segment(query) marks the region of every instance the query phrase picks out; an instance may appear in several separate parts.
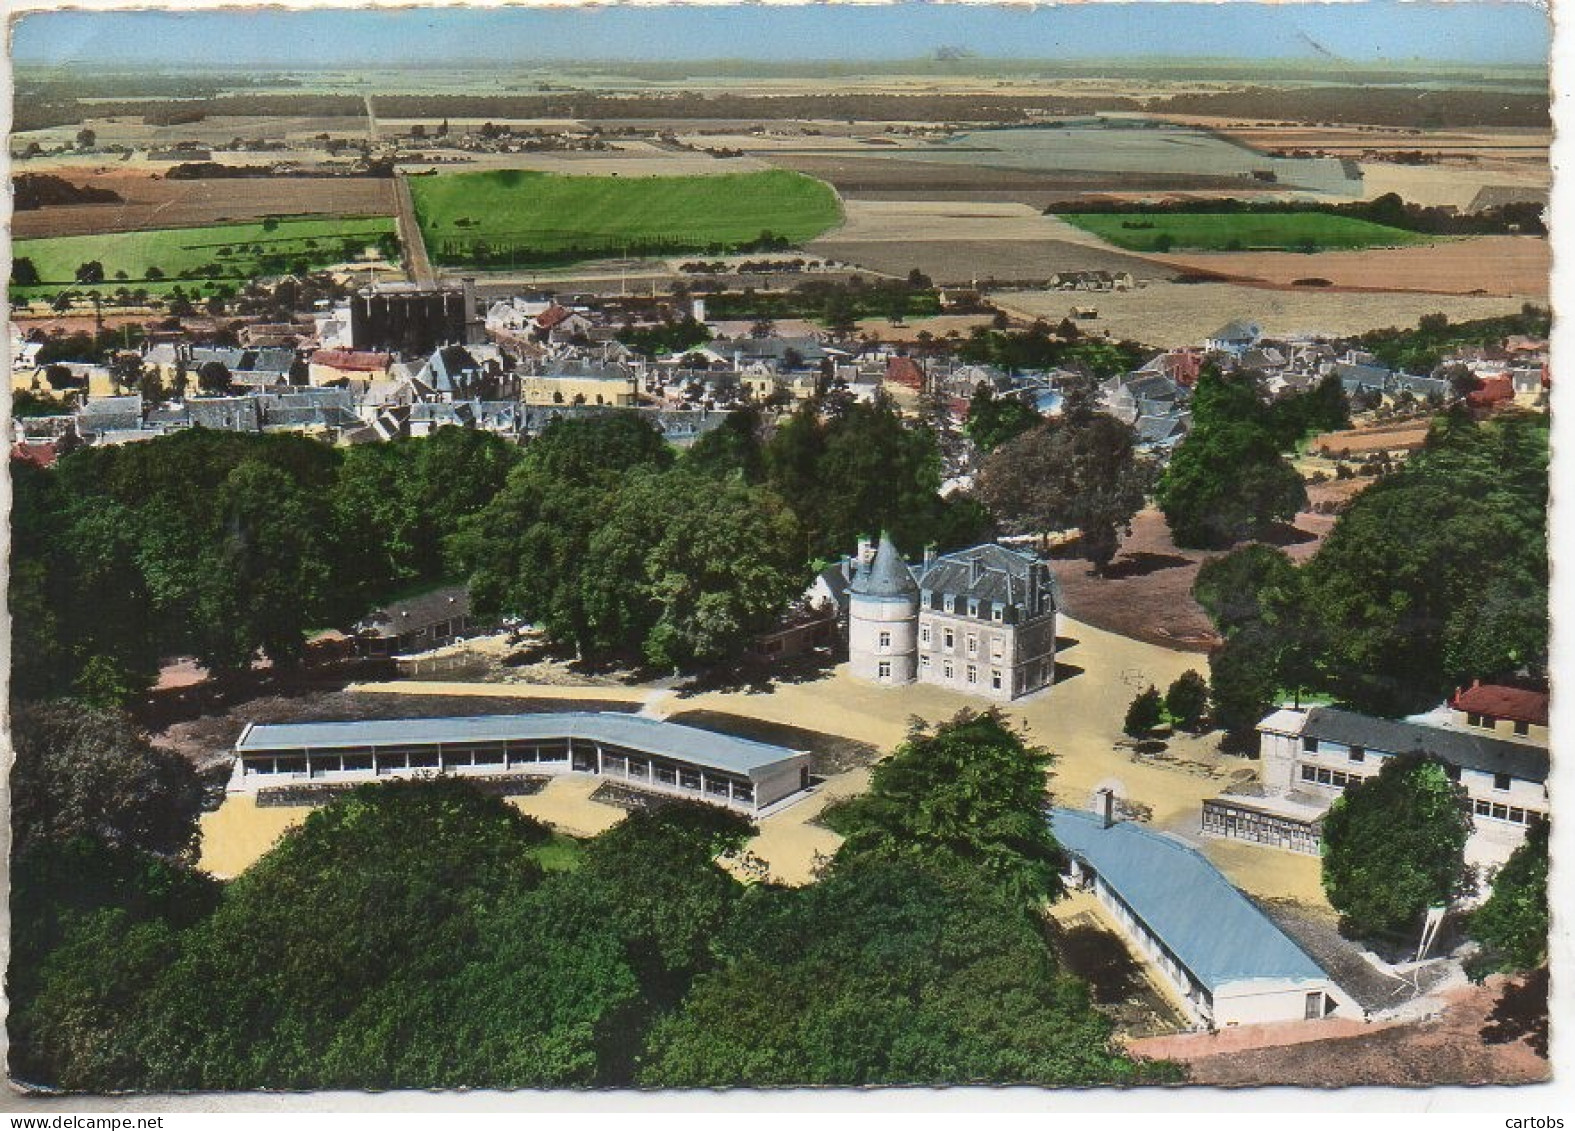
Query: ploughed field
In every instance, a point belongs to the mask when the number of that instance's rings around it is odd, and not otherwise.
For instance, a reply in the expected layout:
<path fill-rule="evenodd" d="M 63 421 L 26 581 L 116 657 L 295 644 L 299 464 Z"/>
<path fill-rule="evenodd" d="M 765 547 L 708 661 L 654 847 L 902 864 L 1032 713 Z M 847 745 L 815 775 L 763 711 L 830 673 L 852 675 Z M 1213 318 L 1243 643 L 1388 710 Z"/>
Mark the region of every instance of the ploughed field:
<path fill-rule="evenodd" d="M 410 177 L 409 182 L 420 227 L 432 260 L 443 264 L 503 267 L 570 262 L 598 257 L 728 251 L 767 238 L 795 245 L 810 240 L 840 222 L 841 210 L 835 192 L 823 182 L 782 170 L 717 175 L 632 177 L 559 175 L 521 170 L 494 171 Z"/>
<path fill-rule="evenodd" d="M 392 179 L 342 176 L 273 176 L 265 177 L 170 179 L 127 170 L 100 172 L 90 168 L 64 167 L 48 170 L 75 185 L 113 190 L 123 198 L 119 203 L 48 205 L 38 209 L 14 212 L 11 235 L 18 240 L 63 236 L 86 235 L 235 223 L 282 215 L 366 216 L 392 215 L 394 207 Z"/>
<path fill-rule="evenodd" d="M 38 284 L 11 287 L 13 297 L 22 301 L 68 289 L 111 291 L 124 287 L 162 293 L 178 285 L 191 292 L 204 282 L 241 281 L 358 260 L 394 234 L 394 221 L 388 217 L 366 216 L 358 217 L 282 217 L 248 223 L 18 240 L 13 245 L 13 257 L 30 261 L 38 277 Z M 103 281 L 87 285 L 76 280 L 79 268 L 93 261 L 103 266 Z"/>
<path fill-rule="evenodd" d="M 1139 210 L 1115 213 L 1060 213 L 1064 220 L 1124 250 L 1161 253 L 1172 250 L 1223 251 L 1253 249 L 1312 250 L 1401 246 L 1429 242 L 1429 238 L 1413 232 L 1350 217 L 1311 213 L 1156 213 Z"/>

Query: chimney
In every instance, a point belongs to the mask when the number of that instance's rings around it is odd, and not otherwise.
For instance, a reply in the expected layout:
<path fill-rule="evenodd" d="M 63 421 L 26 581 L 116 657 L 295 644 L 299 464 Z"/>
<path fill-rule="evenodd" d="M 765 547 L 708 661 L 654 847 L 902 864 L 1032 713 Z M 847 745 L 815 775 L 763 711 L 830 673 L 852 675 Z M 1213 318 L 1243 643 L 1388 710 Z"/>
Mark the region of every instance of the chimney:
<path fill-rule="evenodd" d="M 1115 822 L 1114 804 L 1115 796 L 1113 790 L 1109 788 L 1102 788 L 1095 793 L 1096 809 L 1100 816 L 1102 828 L 1109 829 Z"/>
<path fill-rule="evenodd" d="M 860 565 L 867 565 L 875 558 L 876 544 L 873 540 L 866 537 L 860 537 L 858 544 L 858 561 Z"/>
<path fill-rule="evenodd" d="M 970 586 L 978 585 L 980 572 L 980 563 L 977 555 L 971 555 L 969 558 L 969 582 Z"/>
<path fill-rule="evenodd" d="M 926 572 L 933 566 L 936 559 L 936 552 L 934 546 L 930 545 L 924 549 L 923 558 L 923 567 Z"/>

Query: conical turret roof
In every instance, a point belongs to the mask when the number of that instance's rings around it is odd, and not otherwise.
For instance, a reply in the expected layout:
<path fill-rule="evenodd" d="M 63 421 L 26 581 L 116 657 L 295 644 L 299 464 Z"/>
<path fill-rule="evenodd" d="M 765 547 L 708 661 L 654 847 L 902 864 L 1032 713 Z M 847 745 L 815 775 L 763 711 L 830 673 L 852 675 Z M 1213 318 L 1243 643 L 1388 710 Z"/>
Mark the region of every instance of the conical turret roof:
<path fill-rule="evenodd" d="M 883 598 L 915 598 L 920 591 L 911 571 L 888 536 L 883 533 L 873 561 L 858 574 L 849 589 L 856 596 Z"/>

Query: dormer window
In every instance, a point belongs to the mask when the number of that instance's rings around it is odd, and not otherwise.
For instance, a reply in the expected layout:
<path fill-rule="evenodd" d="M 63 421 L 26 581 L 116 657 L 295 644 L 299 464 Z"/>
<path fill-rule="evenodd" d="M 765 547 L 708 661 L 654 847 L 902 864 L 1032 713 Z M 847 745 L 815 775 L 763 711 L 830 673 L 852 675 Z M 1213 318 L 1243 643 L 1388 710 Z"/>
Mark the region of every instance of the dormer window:
<path fill-rule="evenodd" d="M 1004 618 L 1004 607 L 998 603 L 993 603 L 991 613 L 991 620 L 997 623 L 1001 623 Z"/>
<path fill-rule="evenodd" d="M 968 601 L 968 615 L 971 617 L 978 617 L 980 605 L 979 600 L 970 598 Z"/>

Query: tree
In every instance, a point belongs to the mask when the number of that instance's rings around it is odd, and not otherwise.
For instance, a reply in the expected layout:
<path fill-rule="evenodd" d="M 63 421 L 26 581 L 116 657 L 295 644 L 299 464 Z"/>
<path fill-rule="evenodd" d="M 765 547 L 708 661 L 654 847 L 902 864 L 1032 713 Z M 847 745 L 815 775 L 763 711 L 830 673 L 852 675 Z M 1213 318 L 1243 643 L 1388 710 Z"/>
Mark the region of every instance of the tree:
<path fill-rule="evenodd" d="M 1467 973 L 1477 982 L 1492 973 L 1529 971 L 1544 965 L 1548 959 L 1550 920 L 1547 885 L 1549 864 L 1550 823 L 1542 819 L 1531 826 L 1524 841 L 1492 878 L 1492 893 L 1483 905 L 1470 914 L 1466 930 L 1482 949 L 1467 962 Z"/>
<path fill-rule="evenodd" d="M 1468 888 L 1464 849 L 1472 828 L 1465 790 L 1449 778 L 1445 764 L 1430 756 L 1418 753 L 1385 759 L 1378 774 L 1351 786 L 1331 806 L 1323 821 L 1323 887 L 1332 905 L 1341 913 L 1341 930 L 1358 938 L 1402 935 L 1420 929 L 1424 912 L 1430 906 L 1444 904 L 1464 894 Z"/>
<path fill-rule="evenodd" d="M 37 285 L 40 281 L 39 273 L 31 257 L 22 256 L 14 259 L 12 267 L 12 283 L 16 286 L 28 286 Z"/>
<path fill-rule="evenodd" d="M 1306 487 L 1297 471 L 1281 456 L 1271 434 L 1251 424 L 1239 423 L 1195 428 L 1178 447 L 1157 487 L 1157 499 L 1178 544 L 1185 547 L 1221 547 L 1260 533 L 1276 523 L 1290 521 L 1307 503 Z"/>
<path fill-rule="evenodd" d="M 759 409 L 751 406 L 729 412 L 720 426 L 705 432 L 690 448 L 682 461 L 686 466 L 717 478 L 724 478 L 737 474 L 747 483 L 760 483 L 765 475 L 764 446 L 761 439 L 764 426 Z"/>
<path fill-rule="evenodd" d="M 1201 730 L 1208 703 L 1208 684 L 1198 672 L 1190 670 L 1178 677 L 1168 688 L 1165 699 L 1165 709 L 1174 725 L 1189 732 L 1196 732 Z"/>
<path fill-rule="evenodd" d="M 78 131 L 75 137 L 76 148 L 81 149 L 92 149 L 96 144 L 97 140 L 95 131 L 90 128 L 84 127 Z"/>
<path fill-rule="evenodd" d="M 947 873 L 974 872 L 1014 899 L 1028 905 L 1060 893 L 1060 850 L 1045 819 L 1048 800 L 1045 778 L 1054 757 L 1045 749 L 1028 744 L 997 710 L 975 713 L 966 709 L 932 731 L 918 725 L 891 756 L 874 767 L 869 790 L 837 807 L 830 820 L 845 839 L 835 858 L 837 868 L 856 860 L 898 860 Z"/>
<path fill-rule="evenodd" d="M 198 388 L 205 393 L 226 394 L 232 390 L 232 375 L 225 363 L 216 360 L 203 363 L 197 370 Z"/>
<path fill-rule="evenodd" d="M 979 497 L 1010 530 L 1043 534 L 1073 528 L 1080 530 L 1079 553 L 1102 571 L 1114 558 L 1135 514 L 1143 505 L 1151 475 L 1148 465 L 1138 458 L 1133 428 L 1105 415 L 1092 415 L 1046 422 L 999 447 L 985 462 L 978 476 Z"/>
<path fill-rule="evenodd" d="M 162 269 L 156 266 L 149 266 L 144 273 L 144 278 L 150 281 L 157 281 L 161 280 L 166 276 Z"/>
<path fill-rule="evenodd" d="M 937 1084 L 977 1081 L 1070 1085 L 1176 1079 L 1175 1066 L 1133 1062 L 1110 1044 L 1110 1023 L 1091 1007 L 1085 986 L 1060 972 L 1033 918 L 1001 892 L 907 860 L 866 860 L 836 867 L 828 878 L 802 888 L 761 887 L 750 891 L 716 942 L 721 968 L 700 977 L 677 1011 L 656 1023 L 639 1083 L 661 1087 Z"/>
<path fill-rule="evenodd" d="M 1143 738 L 1147 736 L 1164 721 L 1164 700 L 1156 688 L 1151 685 L 1132 699 L 1124 719 L 1123 732 L 1134 738 Z"/>
<path fill-rule="evenodd" d="M 96 259 L 79 264 L 74 273 L 74 277 L 77 282 L 86 284 L 101 283 L 105 278 L 105 270 L 102 263 Z"/>
<path fill-rule="evenodd" d="M 1030 406 L 1015 398 L 998 400 L 988 382 L 980 382 L 971 397 L 964 431 L 982 454 L 989 452 L 1042 422 L 1042 417 Z"/>
<path fill-rule="evenodd" d="M 13 850 L 19 855 L 44 842 L 63 843 L 78 837 L 90 837 L 106 844 L 173 858 L 191 856 L 196 846 L 203 785 L 192 765 L 179 755 L 151 744 L 122 712 L 74 703 L 52 703 L 20 706 L 12 716 L 16 760 L 12 770 L 12 812 Z"/>
<path fill-rule="evenodd" d="M 135 389 L 141 384 L 144 374 L 144 367 L 140 357 L 132 353 L 117 353 L 111 361 L 110 368 L 111 377 L 117 389 Z"/>

